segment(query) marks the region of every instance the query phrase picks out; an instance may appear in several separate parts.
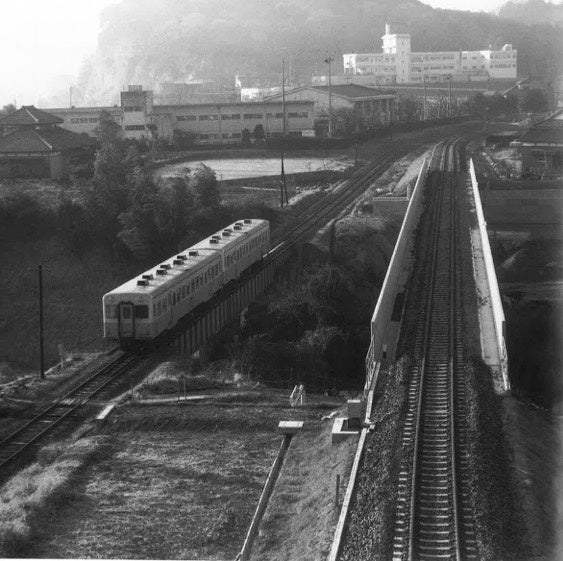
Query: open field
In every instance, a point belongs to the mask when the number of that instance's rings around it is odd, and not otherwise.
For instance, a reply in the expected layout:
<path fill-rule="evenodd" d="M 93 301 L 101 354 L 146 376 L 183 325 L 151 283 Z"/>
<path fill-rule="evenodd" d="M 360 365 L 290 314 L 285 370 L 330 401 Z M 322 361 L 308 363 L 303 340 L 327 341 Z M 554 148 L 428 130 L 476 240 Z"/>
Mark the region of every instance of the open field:
<path fill-rule="evenodd" d="M 233 179 L 277 175 L 281 174 L 281 158 L 240 158 L 228 159 L 211 159 L 173 164 L 160 168 L 155 172 L 158 177 L 174 176 L 187 168 L 193 167 L 201 163 L 209 167 L 216 173 L 216 177 L 220 181 Z M 296 158 L 287 156 L 284 160 L 284 169 L 286 174 L 309 172 L 321 170 L 342 170 L 352 164 L 347 158 L 331 157 L 322 158 L 316 157 Z"/>
<path fill-rule="evenodd" d="M 162 407 L 133 405 L 121 407 L 95 438 L 105 451 L 74 470 L 65 488 L 72 494 L 47 516 L 32 521 L 27 546 L 20 547 L 20 553 L 27 557 L 178 559 L 182 558 L 233 559 L 239 551 L 267 475 L 282 440 L 276 429 L 279 420 L 299 419 L 313 424 L 305 445 L 312 447 L 319 430 L 331 422 L 319 419 L 343 402 L 313 397 L 306 407 L 290 409 L 287 400 L 287 393 L 269 392 L 265 394 L 256 392 L 251 403 L 214 403 Z M 319 446 L 317 460 L 330 471 L 333 465 L 325 444 Z M 285 507 L 285 516 L 305 508 L 302 502 L 289 502 Z M 324 467 L 314 471 L 309 464 L 310 475 L 317 481 L 327 477 Z M 313 501 L 309 501 L 307 506 L 313 518 L 317 509 Z M 319 528 L 325 523 L 320 519 Z"/>

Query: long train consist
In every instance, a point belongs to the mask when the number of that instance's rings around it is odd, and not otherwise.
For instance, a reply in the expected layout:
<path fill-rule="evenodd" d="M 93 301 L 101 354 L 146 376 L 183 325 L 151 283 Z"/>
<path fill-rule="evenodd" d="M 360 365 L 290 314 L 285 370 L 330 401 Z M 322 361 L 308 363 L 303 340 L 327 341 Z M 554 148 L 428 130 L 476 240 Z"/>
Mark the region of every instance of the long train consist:
<path fill-rule="evenodd" d="M 180 319 L 202 303 L 208 300 L 223 286 L 240 275 L 243 271 L 262 258 L 268 252 L 270 244 L 269 221 L 257 219 L 246 219 L 236 222 L 112 290 L 103 296 L 103 313 L 104 339 L 119 340 L 123 346 L 135 341 L 150 341 L 165 331 L 172 328 Z"/>

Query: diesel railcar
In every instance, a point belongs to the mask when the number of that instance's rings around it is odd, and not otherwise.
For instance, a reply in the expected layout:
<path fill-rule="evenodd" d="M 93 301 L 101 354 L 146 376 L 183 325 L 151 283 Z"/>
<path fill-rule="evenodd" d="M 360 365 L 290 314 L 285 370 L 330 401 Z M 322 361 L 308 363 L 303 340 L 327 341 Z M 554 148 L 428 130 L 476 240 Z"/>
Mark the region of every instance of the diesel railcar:
<path fill-rule="evenodd" d="M 258 219 L 244 219 L 230 225 L 121 285 L 103 296 L 103 315 L 104 339 L 117 340 L 124 346 L 136 341 L 150 341 L 165 331 L 170 329 L 185 315 L 202 303 L 208 300 L 223 286 L 237 277 L 246 269 L 261 259 L 268 252 L 270 243 L 269 221 Z"/>

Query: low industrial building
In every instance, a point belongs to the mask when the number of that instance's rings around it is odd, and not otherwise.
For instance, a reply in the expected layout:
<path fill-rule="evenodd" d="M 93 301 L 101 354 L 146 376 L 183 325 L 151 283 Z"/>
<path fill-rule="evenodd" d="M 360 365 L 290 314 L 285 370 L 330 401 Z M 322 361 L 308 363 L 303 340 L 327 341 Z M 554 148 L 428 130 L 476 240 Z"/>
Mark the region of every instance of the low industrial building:
<path fill-rule="evenodd" d="M 314 102 L 314 110 L 317 122 L 328 121 L 329 109 L 330 105 L 333 117 L 342 109 L 353 111 L 355 126 L 361 129 L 375 128 L 388 125 L 392 121 L 396 96 L 393 92 L 351 84 L 331 86 L 305 86 L 286 91 L 285 96 L 286 104 L 306 100 Z M 270 103 L 279 103 L 284 94 L 278 94 L 267 98 L 263 101 Z"/>
<path fill-rule="evenodd" d="M 76 166 L 87 165 L 93 162 L 95 147 L 95 142 L 90 137 L 72 132 L 61 127 L 63 119 L 32 106 L 23 106 L 18 110 L 0 119 L 0 178 L 48 178 L 55 179 L 61 176 L 66 166 Z"/>
<path fill-rule="evenodd" d="M 524 177 L 540 177 L 545 179 L 563 177 L 563 109 L 559 109 L 548 117 L 530 127 L 520 138 L 516 143 L 520 146 L 522 163 L 522 173 Z"/>
<path fill-rule="evenodd" d="M 175 130 L 194 135 L 195 141 L 200 144 L 223 143 L 241 143 L 245 128 L 251 135 L 257 126 L 261 125 L 266 138 L 282 137 L 285 132 L 289 137 L 313 136 L 314 102 L 309 100 L 297 100 L 285 102 L 285 128 L 284 124 L 284 108 L 282 103 L 253 102 L 241 103 L 176 105 L 164 106 L 154 106 L 151 121 L 155 126 L 159 137 L 171 138 Z"/>
<path fill-rule="evenodd" d="M 107 107 L 78 107 L 47 109 L 45 111 L 62 119 L 62 126 L 74 132 L 96 136 L 100 113 L 107 112 L 122 129 L 124 138 L 143 139 L 151 139 L 160 138 L 172 143 L 175 133 L 188 134 L 196 144 L 228 143 L 232 144 L 241 143 L 245 129 L 252 135 L 258 124 L 262 126 L 266 138 L 282 136 L 284 133 L 291 137 L 313 136 L 314 102 L 309 100 L 288 100 L 285 107 L 281 100 L 277 102 L 257 102 L 195 103 L 172 105 L 154 105 L 152 91 L 144 90 L 141 86 L 133 85 L 121 94 L 121 106 Z"/>

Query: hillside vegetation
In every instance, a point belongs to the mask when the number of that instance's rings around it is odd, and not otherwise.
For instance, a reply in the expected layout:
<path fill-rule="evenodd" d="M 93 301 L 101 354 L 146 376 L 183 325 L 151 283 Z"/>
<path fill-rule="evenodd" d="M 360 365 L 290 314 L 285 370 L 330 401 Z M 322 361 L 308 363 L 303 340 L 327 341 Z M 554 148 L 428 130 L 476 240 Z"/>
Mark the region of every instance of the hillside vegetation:
<path fill-rule="evenodd" d="M 242 3 L 231 0 L 122 0 L 117 4 L 107 7 L 102 16 L 102 28 L 96 53 L 85 63 L 76 94 L 77 104 L 117 103 L 119 90 L 125 84 L 137 83 L 153 89 L 165 81 L 182 82 L 192 79 L 217 80 L 232 88 L 235 74 L 255 76 L 277 84 L 280 80 L 282 56 L 289 62 L 290 81 L 308 83 L 312 74 L 326 74 L 324 61 L 328 52 L 334 57 L 337 73 L 342 71 L 341 54 L 349 52 L 380 52 L 385 22 L 391 22 L 396 30 L 411 33 L 412 50 L 429 51 L 498 48 L 509 42 L 519 51 L 518 70 L 521 76 L 546 72 L 554 76 L 561 72 L 562 33 L 558 27 L 548 24 L 530 26 L 528 17 L 517 22 L 489 14 L 435 9 L 415 0 L 369 2 L 361 0 L 314 0 L 266 2 L 262 0 L 246 0 Z"/>

